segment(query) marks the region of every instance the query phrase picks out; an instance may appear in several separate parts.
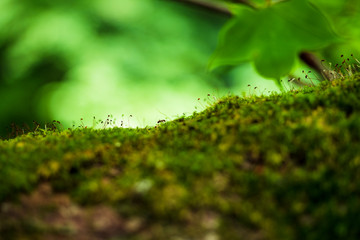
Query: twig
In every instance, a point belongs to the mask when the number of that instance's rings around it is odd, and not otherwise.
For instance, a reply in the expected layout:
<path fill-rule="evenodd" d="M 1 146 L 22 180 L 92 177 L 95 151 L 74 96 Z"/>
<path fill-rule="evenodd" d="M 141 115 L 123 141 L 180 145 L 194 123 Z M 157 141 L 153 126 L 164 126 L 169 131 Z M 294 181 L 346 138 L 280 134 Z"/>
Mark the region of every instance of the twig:
<path fill-rule="evenodd" d="M 172 1 L 178 2 L 183 4 L 188 5 L 202 9 L 220 14 L 227 16 L 231 16 L 231 12 L 225 7 L 220 5 L 199 0 L 169 0 Z"/>
<path fill-rule="evenodd" d="M 203 0 L 172 0 L 170 1 L 174 1 L 188 5 L 196 7 L 210 11 L 228 16 L 230 16 L 233 14 L 222 4 L 216 4 L 216 3 Z M 257 9 L 256 8 L 250 1 L 246 0 L 227 0 L 226 2 L 232 3 L 236 3 L 245 5 L 253 9 Z"/>
<path fill-rule="evenodd" d="M 323 75 L 324 80 L 332 80 L 333 78 L 333 76 L 329 73 L 329 69 L 326 69 L 321 62 L 313 53 L 307 52 L 303 51 L 305 52 L 301 52 L 299 57 L 300 57 L 301 60 L 310 67 L 317 71 L 322 77 Z"/>

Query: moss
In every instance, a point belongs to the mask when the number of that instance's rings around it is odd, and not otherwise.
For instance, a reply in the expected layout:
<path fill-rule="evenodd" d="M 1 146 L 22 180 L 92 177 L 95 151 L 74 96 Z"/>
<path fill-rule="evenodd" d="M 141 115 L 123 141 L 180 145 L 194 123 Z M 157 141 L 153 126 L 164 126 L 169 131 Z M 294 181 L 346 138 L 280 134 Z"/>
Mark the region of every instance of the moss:
<path fill-rule="evenodd" d="M 221 99 L 201 112 L 169 122 L 159 124 L 156 128 L 132 129 L 117 128 L 100 130 L 90 129 L 33 132 L 13 139 L 0 141 L 0 200 L 3 206 L 0 215 L 1 219 L 11 219 L 0 222 L 0 231 L 10 239 L 21 234 L 40 237 L 46 226 L 37 231 L 27 231 L 21 224 L 38 215 L 26 211 L 13 218 L 8 218 L 10 213 L 3 207 L 10 203 L 13 209 L 22 209 L 24 201 L 15 201 L 36 190 L 40 183 L 48 183 L 56 194 L 66 194 L 81 208 L 89 208 L 101 205 L 109 205 L 124 222 L 124 231 L 105 238 L 113 237 L 131 239 L 171 239 L 171 237 L 201 239 L 298 239 L 357 239 L 360 233 L 360 224 L 357 220 L 360 212 L 360 95 L 360 78 L 337 80 L 300 90 L 266 96 L 256 96 L 244 98 L 229 96 Z M 44 218 L 39 217 L 39 225 L 47 224 Z M 76 227 L 73 236 L 82 232 Z"/>

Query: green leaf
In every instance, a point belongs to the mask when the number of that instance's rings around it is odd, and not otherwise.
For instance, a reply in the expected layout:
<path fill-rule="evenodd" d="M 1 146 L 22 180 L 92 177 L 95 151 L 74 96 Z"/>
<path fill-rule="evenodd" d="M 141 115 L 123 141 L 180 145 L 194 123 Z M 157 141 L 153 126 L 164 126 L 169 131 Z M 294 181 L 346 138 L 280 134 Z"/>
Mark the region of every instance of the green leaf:
<path fill-rule="evenodd" d="M 313 50 L 321 48 L 338 41 L 338 37 L 334 34 L 329 23 L 320 11 L 319 11 L 305 0 L 291 0 L 272 5 L 271 7 L 255 10 L 242 6 L 237 9 L 237 14 L 225 25 L 220 34 L 219 45 L 210 61 L 209 68 L 212 70 L 220 66 L 227 65 L 236 65 L 246 61 L 253 61 L 258 72 L 265 77 L 278 79 L 290 73 L 299 52 L 306 50 Z"/>

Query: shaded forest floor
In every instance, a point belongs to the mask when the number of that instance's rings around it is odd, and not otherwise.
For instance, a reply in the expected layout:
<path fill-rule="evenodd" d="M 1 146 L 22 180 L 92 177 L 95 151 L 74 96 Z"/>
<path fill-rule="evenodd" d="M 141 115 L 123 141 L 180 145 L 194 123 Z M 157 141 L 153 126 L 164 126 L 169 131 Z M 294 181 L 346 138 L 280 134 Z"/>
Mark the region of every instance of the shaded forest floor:
<path fill-rule="evenodd" d="M 266 96 L 241 98 L 236 96 L 223 98 L 199 113 L 160 124 L 155 128 L 132 129 L 118 128 L 96 130 L 92 129 L 79 129 L 60 131 L 40 130 L 9 140 L 0 140 L 0 239 L 188 239 L 220 240 L 225 239 L 356 239 L 360 234 L 360 122 L 360 77 L 336 80 L 300 90 Z"/>

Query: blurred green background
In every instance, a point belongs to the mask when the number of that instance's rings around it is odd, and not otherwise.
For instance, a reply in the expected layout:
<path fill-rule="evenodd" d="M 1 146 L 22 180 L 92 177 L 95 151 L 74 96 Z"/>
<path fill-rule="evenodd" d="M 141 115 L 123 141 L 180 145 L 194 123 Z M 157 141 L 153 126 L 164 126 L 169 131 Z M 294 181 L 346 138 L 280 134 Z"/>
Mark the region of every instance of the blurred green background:
<path fill-rule="evenodd" d="M 72 1 L 66 0 L 0 0 L 0 31 L 0 135 L 4 135 L 12 122 L 20 126 L 25 123 L 30 125 L 35 120 L 41 123 L 55 119 L 61 121 L 65 128 L 80 124 L 80 118 L 84 118 L 84 124 L 91 126 L 94 116 L 98 119 L 105 119 L 109 113 L 119 121 L 124 114 L 126 120 L 132 127 L 154 125 L 160 119 L 170 119 L 202 109 L 205 103 L 199 103 L 198 98 L 206 99 L 208 94 L 217 98 L 229 93 L 240 95 L 244 92 L 253 94 L 276 90 L 274 81 L 263 79 L 255 72 L 250 64 L 244 64 L 225 73 L 210 73 L 206 70 L 209 59 L 216 47 L 219 30 L 228 19 L 224 16 L 165 0 L 85 0 Z M 334 18 L 344 14 L 337 8 L 344 2 L 338 1 L 335 7 L 325 1 L 319 1 L 319 5 Z M 340 47 L 333 47 L 322 53 L 330 59 L 338 54 Z M 344 9 L 350 14 L 349 21 L 354 8 Z M 360 35 L 354 30 L 353 39 Z M 337 20 L 336 24 L 348 25 Z M 127 118 L 131 115 L 133 116 L 129 122 Z M 305 68 L 299 64 L 299 69 Z M 256 92 L 252 86 L 257 86 Z"/>
<path fill-rule="evenodd" d="M 216 46 L 218 33 L 227 17 L 169 1 L 145 0 L 100 0 L 72 1 L 56 0 L 0 0 L 1 13 L 0 18 L 0 90 L 1 134 L 13 122 L 19 125 L 26 123 L 30 125 L 34 119 L 39 122 L 58 120 L 67 128 L 80 122 L 80 118 L 84 118 L 84 124 L 91 125 L 93 117 L 105 119 L 109 113 L 118 119 L 132 115 L 130 122 L 131 126 L 155 125 L 159 119 L 172 119 L 183 114 L 189 114 L 197 109 L 201 111 L 197 98 L 206 98 L 208 93 L 218 97 L 228 93 L 240 94 L 242 88 L 255 79 L 262 80 L 249 66 L 242 67 L 244 71 L 237 70 L 223 75 L 208 73 L 206 69 L 209 59 Z M 238 80 L 246 76 L 246 81 Z M 270 85 L 275 86 L 271 81 L 267 81 Z"/>

